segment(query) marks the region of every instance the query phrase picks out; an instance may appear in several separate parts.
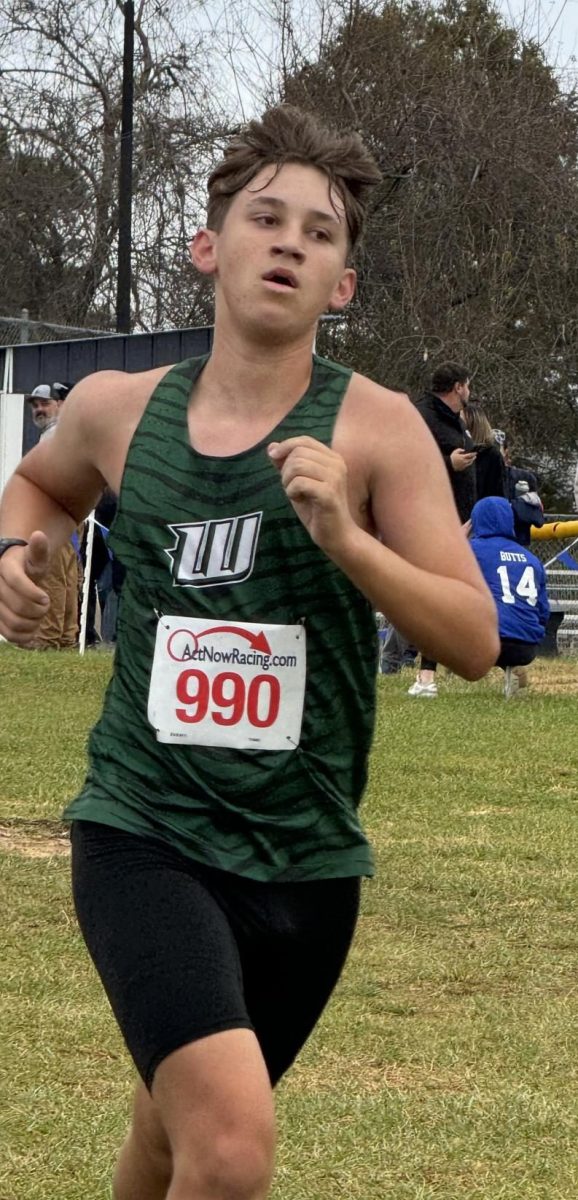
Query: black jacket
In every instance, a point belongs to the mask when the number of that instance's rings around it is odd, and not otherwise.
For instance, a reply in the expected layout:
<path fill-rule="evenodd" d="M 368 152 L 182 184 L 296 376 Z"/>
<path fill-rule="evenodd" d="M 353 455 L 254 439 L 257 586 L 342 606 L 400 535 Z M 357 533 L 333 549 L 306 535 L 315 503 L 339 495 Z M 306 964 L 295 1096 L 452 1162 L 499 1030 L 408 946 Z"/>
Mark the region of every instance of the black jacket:
<path fill-rule="evenodd" d="M 455 413 L 435 394 L 428 392 L 417 403 L 416 408 L 426 422 L 436 441 L 446 464 L 457 509 L 462 523 L 468 520 L 473 506 L 476 501 L 476 482 L 475 465 L 471 466 L 462 471 L 454 471 L 450 459 L 451 453 L 456 449 L 467 449 L 469 438 L 459 414 Z"/>
<path fill-rule="evenodd" d="M 506 477 L 506 470 L 504 460 L 498 445 L 489 445 L 477 453 L 475 463 L 477 501 L 491 496 L 508 498 L 508 485 Z"/>

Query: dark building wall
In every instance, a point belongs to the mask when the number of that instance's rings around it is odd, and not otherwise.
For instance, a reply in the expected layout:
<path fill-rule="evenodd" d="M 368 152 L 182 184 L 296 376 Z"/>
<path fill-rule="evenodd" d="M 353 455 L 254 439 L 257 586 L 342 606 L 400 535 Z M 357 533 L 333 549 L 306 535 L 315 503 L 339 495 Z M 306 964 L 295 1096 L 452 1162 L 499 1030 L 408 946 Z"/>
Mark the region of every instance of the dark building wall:
<path fill-rule="evenodd" d="M 205 354 L 210 351 L 212 340 L 212 327 L 156 332 L 148 334 L 116 335 L 78 340 L 13 346 L 13 389 L 15 393 L 27 393 L 40 383 L 64 382 L 73 384 L 91 373 L 101 370 L 143 371 Z M 38 433 L 26 411 L 23 441 L 23 453 L 38 441 Z M 6 349 L 0 350 L 0 380 L 2 379 Z"/>

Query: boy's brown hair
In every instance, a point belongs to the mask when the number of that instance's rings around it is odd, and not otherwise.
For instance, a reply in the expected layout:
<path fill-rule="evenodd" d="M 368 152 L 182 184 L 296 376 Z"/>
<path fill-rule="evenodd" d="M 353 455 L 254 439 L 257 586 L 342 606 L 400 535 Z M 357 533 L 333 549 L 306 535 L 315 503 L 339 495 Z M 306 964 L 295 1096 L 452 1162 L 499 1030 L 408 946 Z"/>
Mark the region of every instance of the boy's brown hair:
<path fill-rule="evenodd" d="M 286 163 L 298 163 L 315 167 L 325 173 L 330 183 L 338 192 L 343 201 L 351 248 L 355 246 L 361 235 L 366 211 L 368 190 L 381 179 L 381 173 L 359 135 L 353 132 L 341 133 L 323 126 L 315 117 L 292 106 L 280 105 L 266 111 L 260 120 L 253 120 L 230 141 L 223 158 L 209 176 L 207 224 L 210 229 L 220 231 L 233 196 L 245 187 L 264 166 L 272 165 L 279 169 Z"/>

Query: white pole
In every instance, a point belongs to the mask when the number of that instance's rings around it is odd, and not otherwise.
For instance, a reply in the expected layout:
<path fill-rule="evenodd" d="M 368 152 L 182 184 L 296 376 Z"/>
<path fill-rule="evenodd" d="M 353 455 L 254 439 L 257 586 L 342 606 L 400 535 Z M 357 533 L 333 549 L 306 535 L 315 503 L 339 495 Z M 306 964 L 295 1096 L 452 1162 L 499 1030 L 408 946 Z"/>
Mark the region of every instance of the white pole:
<path fill-rule="evenodd" d="M 5 351 L 4 366 L 4 375 L 1 390 L 6 393 L 12 393 L 13 387 L 13 351 L 12 347 L 7 347 Z"/>
<path fill-rule="evenodd" d="M 0 391 L 0 494 L 15 470 L 22 457 L 22 446 L 24 415 L 24 402 L 23 395 L 10 394 Z"/>
<path fill-rule="evenodd" d="M 80 620 L 79 643 L 79 652 L 82 656 L 85 652 L 89 597 L 94 535 L 94 511 L 87 518 L 87 535 L 85 561 Z"/>

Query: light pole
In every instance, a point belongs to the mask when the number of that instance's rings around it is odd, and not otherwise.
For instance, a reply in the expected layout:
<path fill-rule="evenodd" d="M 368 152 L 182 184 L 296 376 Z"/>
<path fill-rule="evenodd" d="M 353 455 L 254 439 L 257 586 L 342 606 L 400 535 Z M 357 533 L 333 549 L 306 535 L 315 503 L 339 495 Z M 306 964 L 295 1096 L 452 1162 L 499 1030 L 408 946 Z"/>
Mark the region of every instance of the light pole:
<path fill-rule="evenodd" d="M 134 0 L 126 0 L 123 7 L 124 17 L 124 39 L 121 134 L 118 201 L 118 256 L 116 322 L 117 332 L 130 332 L 131 318 L 131 260 L 132 238 L 132 183 L 133 127 L 134 63 Z"/>

